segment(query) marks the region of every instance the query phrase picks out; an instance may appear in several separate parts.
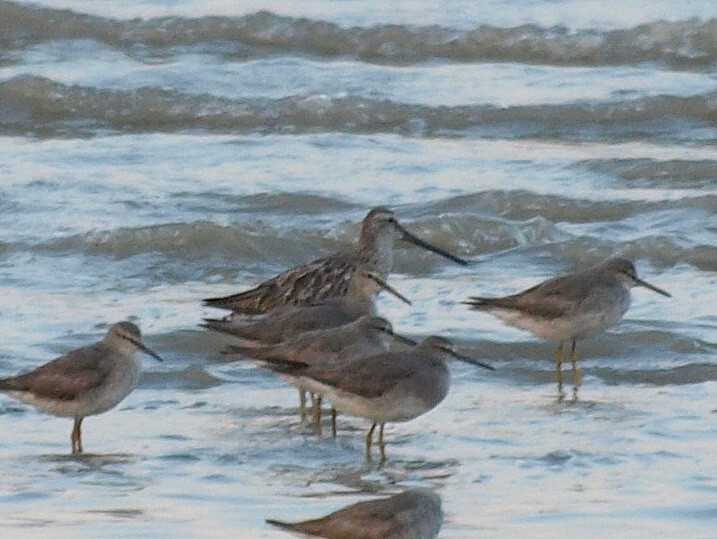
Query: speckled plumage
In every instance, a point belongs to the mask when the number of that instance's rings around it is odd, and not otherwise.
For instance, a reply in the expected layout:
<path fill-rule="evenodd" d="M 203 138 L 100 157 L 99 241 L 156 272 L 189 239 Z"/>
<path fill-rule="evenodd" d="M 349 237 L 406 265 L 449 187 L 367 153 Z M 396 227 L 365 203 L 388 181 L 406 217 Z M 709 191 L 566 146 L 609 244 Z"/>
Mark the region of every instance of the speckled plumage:
<path fill-rule="evenodd" d="M 401 238 L 464 265 L 465 261 L 414 236 L 398 223 L 393 212 L 386 207 L 376 207 L 371 210 L 363 220 L 359 240 L 351 251 L 338 252 L 303 265 L 288 270 L 264 282 L 255 288 L 225 297 L 204 299 L 204 305 L 229 310 L 235 313 L 248 315 L 265 313 L 286 305 L 304 305 L 318 302 L 332 297 L 345 295 L 348 291 L 350 279 L 358 267 L 365 267 L 376 273 L 381 279 L 385 280 L 393 267 L 394 245 L 396 239 Z"/>
<path fill-rule="evenodd" d="M 275 344 L 298 335 L 304 332 L 340 326 L 354 321 L 363 316 L 372 316 L 376 314 L 375 303 L 375 295 L 381 290 L 386 290 L 410 304 L 410 302 L 389 286 L 374 272 L 362 267 L 351 275 L 349 289 L 346 295 L 335 297 L 310 305 L 292 305 L 280 307 L 266 314 L 255 317 L 231 317 L 223 319 L 205 319 L 201 325 L 210 329 L 237 337 L 243 340 L 269 344 Z"/>

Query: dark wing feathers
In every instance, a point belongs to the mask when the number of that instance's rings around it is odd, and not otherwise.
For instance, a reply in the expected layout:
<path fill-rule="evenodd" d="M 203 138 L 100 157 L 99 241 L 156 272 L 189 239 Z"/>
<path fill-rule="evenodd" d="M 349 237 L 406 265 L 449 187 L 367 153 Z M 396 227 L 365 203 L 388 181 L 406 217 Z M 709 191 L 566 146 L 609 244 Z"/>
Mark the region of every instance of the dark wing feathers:
<path fill-rule="evenodd" d="M 520 311 L 524 313 L 549 319 L 558 318 L 566 315 L 589 296 L 591 289 L 588 281 L 575 275 L 568 275 L 545 281 L 531 288 L 516 294 L 497 298 L 472 297 L 465 303 L 475 310 L 503 309 Z"/>
<path fill-rule="evenodd" d="M 111 369 L 109 363 L 104 363 L 97 359 L 106 353 L 102 344 L 98 343 L 75 350 L 27 373 L 6 379 L 0 381 L 0 389 L 5 390 L 31 392 L 40 397 L 64 400 L 72 400 L 78 397 L 83 393 L 99 386 L 104 382 Z"/>
<path fill-rule="evenodd" d="M 299 361 L 295 361 L 279 357 L 268 357 L 258 360 L 262 362 L 263 366 L 277 373 L 298 376 L 304 373 L 309 366 L 308 364 Z"/>
<path fill-rule="evenodd" d="M 251 341 L 273 343 L 281 338 L 281 334 L 274 329 L 283 326 L 272 326 L 271 322 L 265 319 L 249 320 L 230 320 L 205 318 L 199 326 L 218 332 L 223 333 Z"/>
<path fill-rule="evenodd" d="M 394 536 L 397 525 L 395 511 L 382 500 L 373 500 L 353 505 L 321 518 L 297 523 L 287 523 L 271 520 L 266 522 L 283 528 L 332 539 L 387 539 Z"/>
<path fill-rule="evenodd" d="M 351 253 L 337 253 L 288 270 L 247 291 L 225 297 L 204 299 L 204 305 L 228 310 L 243 314 L 255 314 L 264 313 L 285 305 L 303 305 L 320 301 L 330 297 L 344 295 L 347 291 L 350 278 L 356 268 L 356 263 Z"/>
<path fill-rule="evenodd" d="M 384 353 L 357 359 L 349 363 L 350 369 L 346 369 L 341 366 L 325 368 L 321 365 L 310 366 L 305 373 L 320 382 L 350 393 L 358 394 L 370 398 L 378 398 L 402 381 L 407 380 L 415 376 L 416 372 L 411 361 L 410 351 L 404 361 L 383 361 Z M 375 375 L 380 372 L 380 376 Z"/>

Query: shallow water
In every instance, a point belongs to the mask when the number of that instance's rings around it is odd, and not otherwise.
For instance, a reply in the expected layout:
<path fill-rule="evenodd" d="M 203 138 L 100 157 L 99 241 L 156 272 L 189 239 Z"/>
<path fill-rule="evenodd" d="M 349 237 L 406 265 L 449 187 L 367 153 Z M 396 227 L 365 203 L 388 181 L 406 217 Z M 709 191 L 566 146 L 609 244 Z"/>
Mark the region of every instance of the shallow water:
<path fill-rule="evenodd" d="M 70 421 L 44 415 L 7 398 L 0 399 L 0 530 L 12 537 L 289 537 L 263 523 L 265 518 L 292 520 L 317 516 L 355 502 L 417 486 L 432 487 L 442 498 L 446 519 L 440 537 L 556 537 L 579 531 L 585 537 L 715 537 L 717 461 L 714 457 L 717 378 L 717 92 L 717 8 L 710 2 L 454 2 L 448 11 L 442 2 L 300 2 L 229 2 L 44 0 L 33 4 L 0 1 L 0 316 L 1 320 L 0 375 L 15 374 L 100 337 L 113 321 L 130 317 L 140 324 L 148 344 L 167 359 L 160 365 L 147 358 L 140 386 L 114 410 L 84 421 L 85 456 L 69 457 Z M 409 247 L 399 249 L 390 283 L 413 300 L 411 307 L 381 296 L 378 308 L 402 334 L 418 337 L 440 332 L 497 366 L 495 374 L 454 364 L 452 391 L 437 409 L 411 422 L 387 427 L 388 462 L 382 467 L 363 462 L 364 421 L 342 417 L 338 440 L 318 439 L 297 419 L 295 390 L 257 368 L 224 362 L 219 352 L 230 339 L 200 331 L 198 320 L 218 312 L 201 307 L 201 299 L 238 291 L 296 264 L 351 245 L 369 207 L 388 204 L 411 231 L 470 260 L 468 269 Z M 584 380 L 578 403 L 556 403 L 551 345 L 459 305 L 468 295 L 509 293 L 616 254 L 632 256 L 642 277 L 674 294 L 671 300 L 637 288 L 625 320 L 605 334 L 579 344 Z"/>

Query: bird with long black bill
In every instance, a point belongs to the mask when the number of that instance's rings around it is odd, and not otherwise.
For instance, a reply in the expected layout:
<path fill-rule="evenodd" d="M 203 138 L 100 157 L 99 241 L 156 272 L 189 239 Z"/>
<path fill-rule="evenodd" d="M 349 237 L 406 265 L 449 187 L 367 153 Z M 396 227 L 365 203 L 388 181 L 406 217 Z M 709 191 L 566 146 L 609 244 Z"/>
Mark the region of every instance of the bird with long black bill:
<path fill-rule="evenodd" d="M 491 298 L 474 296 L 465 302 L 471 309 L 488 312 L 512 326 L 529 331 L 535 335 L 558 343 L 555 359 L 559 399 L 564 398 L 562 365 L 564 354 L 564 344 L 571 341 L 570 358 L 573 374 L 573 392 L 575 399 L 583 378 L 577 365 L 576 341 L 597 335 L 620 321 L 630 306 L 630 288 L 643 287 L 670 298 L 669 293 L 639 278 L 633 262 L 625 258 L 613 258 L 584 270 L 547 280 L 522 292 L 502 297 Z"/>

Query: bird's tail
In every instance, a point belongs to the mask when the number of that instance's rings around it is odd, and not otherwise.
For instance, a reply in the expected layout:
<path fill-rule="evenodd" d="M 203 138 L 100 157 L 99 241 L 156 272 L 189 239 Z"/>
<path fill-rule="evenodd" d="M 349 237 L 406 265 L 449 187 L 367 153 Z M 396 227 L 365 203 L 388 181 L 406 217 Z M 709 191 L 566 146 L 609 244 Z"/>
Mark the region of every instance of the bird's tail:
<path fill-rule="evenodd" d="M 265 345 L 265 344 L 259 341 L 254 341 L 243 339 L 240 345 L 228 345 L 221 353 L 223 356 L 235 356 L 239 358 L 256 359 L 266 359 L 272 357 L 273 347 Z"/>
<path fill-rule="evenodd" d="M 256 360 L 256 362 L 262 366 L 278 374 L 299 375 L 309 367 L 309 364 L 299 361 L 295 361 L 283 358 L 273 357 Z"/>
<path fill-rule="evenodd" d="M 271 519 L 266 519 L 266 523 L 284 529 L 294 531 L 296 531 L 296 524 L 289 523 Z"/>
<path fill-rule="evenodd" d="M 234 320 L 222 319 L 204 318 L 202 323 L 198 325 L 210 330 L 235 336 L 241 337 L 244 329 L 248 329 L 241 324 Z"/>
<path fill-rule="evenodd" d="M 320 519 L 312 520 L 296 523 L 289 523 L 271 519 L 266 519 L 266 522 L 271 525 L 284 529 L 292 531 L 299 532 L 311 535 L 316 535 L 320 534 L 322 526 L 321 525 L 326 519 Z"/>
<path fill-rule="evenodd" d="M 209 298 L 202 300 L 205 306 L 229 310 L 235 313 L 252 315 L 266 313 L 271 308 L 264 305 L 265 297 L 267 292 L 264 286 L 261 285 L 255 288 L 242 292 L 228 296 L 222 297 Z"/>
<path fill-rule="evenodd" d="M 460 303 L 468 305 L 470 309 L 475 310 L 481 310 L 499 306 L 499 300 L 502 298 L 489 298 L 473 296 L 466 300 Z"/>

